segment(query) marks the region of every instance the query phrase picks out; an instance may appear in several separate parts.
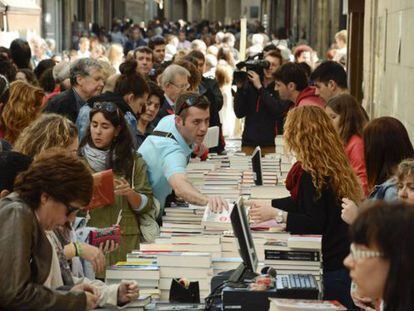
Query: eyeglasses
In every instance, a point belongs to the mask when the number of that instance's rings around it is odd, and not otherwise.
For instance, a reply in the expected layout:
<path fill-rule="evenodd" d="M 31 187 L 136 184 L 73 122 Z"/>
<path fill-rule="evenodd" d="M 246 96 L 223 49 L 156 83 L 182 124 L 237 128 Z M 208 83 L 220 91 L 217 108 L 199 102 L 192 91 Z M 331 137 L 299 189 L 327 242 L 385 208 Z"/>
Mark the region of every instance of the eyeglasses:
<path fill-rule="evenodd" d="M 64 204 L 66 208 L 67 212 L 66 211 L 66 216 L 68 216 L 79 211 L 80 209 L 80 208 L 72 206 L 68 204 Z"/>
<path fill-rule="evenodd" d="M 200 103 L 203 96 L 201 95 L 192 95 L 184 101 L 180 106 L 178 110 L 176 111 L 176 115 L 180 115 L 182 111 L 196 105 Z"/>
<path fill-rule="evenodd" d="M 383 253 L 376 251 L 366 250 L 358 249 L 354 243 L 353 242 L 350 246 L 350 253 L 354 260 L 356 260 L 368 258 L 374 258 L 383 257 Z"/>
<path fill-rule="evenodd" d="M 175 82 L 171 82 L 169 83 L 181 90 L 187 90 L 190 86 L 190 84 L 186 83 L 188 84 L 184 84 L 180 85 L 173 83 Z"/>

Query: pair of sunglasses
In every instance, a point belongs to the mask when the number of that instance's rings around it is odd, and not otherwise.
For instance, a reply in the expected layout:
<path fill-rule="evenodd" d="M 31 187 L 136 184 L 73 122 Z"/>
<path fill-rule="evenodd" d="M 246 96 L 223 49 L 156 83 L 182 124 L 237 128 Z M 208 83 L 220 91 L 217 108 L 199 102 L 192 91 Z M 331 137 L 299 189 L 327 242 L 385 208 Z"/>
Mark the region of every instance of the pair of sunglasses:
<path fill-rule="evenodd" d="M 182 111 L 196 105 L 200 103 L 202 98 L 203 98 L 203 95 L 191 95 L 188 99 L 187 98 L 176 113 L 176 115 L 180 115 Z"/>
<path fill-rule="evenodd" d="M 118 108 L 117 105 L 111 102 L 97 102 L 93 104 L 93 109 L 102 111 L 106 111 L 110 113 L 116 112 L 118 117 L 120 117 L 120 113 Z"/>

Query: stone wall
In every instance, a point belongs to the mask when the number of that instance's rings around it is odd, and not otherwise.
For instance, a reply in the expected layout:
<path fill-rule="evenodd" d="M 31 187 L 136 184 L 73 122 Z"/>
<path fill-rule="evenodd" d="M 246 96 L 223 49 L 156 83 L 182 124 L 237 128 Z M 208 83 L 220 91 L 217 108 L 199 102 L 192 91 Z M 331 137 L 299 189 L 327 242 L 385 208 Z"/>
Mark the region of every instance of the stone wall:
<path fill-rule="evenodd" d="M 407 128 L 411 137 L 414 137 L 414 42 L 413 38 L 414 20 L 414 1 L 410 0 L 366 0 L 365 13 L 365 23 L 364 34 L 365 38 L 364 53 L 364 104 L 371 117 L 375 117 L 388 115 L 393 116 L 402 121 Z"/>

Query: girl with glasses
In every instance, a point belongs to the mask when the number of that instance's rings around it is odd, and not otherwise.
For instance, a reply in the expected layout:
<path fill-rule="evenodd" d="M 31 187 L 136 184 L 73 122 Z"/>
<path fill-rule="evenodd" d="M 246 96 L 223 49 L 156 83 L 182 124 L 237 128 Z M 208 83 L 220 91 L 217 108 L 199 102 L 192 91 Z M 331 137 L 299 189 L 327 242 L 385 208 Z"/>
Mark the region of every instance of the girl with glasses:
<path fill-rule="evenodd" d="M 127 253 L 139 248 L 140 234 L 140 225 L 143 219 L 155 219 L 152 190 L 147 177 L 146 163 L 134 150 L 130 133 L 128 129 L 122 112 L 111 102 L 100 102 L 95 104 L 90 113 L 90 125 L 80 145 L 80 154 L 85 160 L 89 167 L 95 172 L 100 172 L 111 168 L 116 175 L 115 186 L 115 204 L 91 210 L 90 214 L 91 218 L 88 224 L 94 227 L 103 228 L 113 226 L 117 221 L 118 215 L 122 210 L 122 217 L 120 224 L 122 233 L 120 248 L 107 255 L 107 264 L 111 265 L 126 258 Z M 152 235 L 154 236 L 159 232 L 155 220 L 151 223 Z"/>
<path fill-rule="evenodd" d="M 351 251 L 343 262 L 350 271 L 350 275 L 353 281 L 357 286 L 359 294 L 364 297 L 370 297 L 374 302 L 371 308 L 386 311 L 393 311 L 414 310 L 414 284 L 412 278 L 414 274 L 414 251 L 411 238 L 414 234 L 414 207 L 404 202 L 396 203 L 387 203 L 383 201 L 377 201 L 362 211 L 350 228 L 351 238 Z"/>

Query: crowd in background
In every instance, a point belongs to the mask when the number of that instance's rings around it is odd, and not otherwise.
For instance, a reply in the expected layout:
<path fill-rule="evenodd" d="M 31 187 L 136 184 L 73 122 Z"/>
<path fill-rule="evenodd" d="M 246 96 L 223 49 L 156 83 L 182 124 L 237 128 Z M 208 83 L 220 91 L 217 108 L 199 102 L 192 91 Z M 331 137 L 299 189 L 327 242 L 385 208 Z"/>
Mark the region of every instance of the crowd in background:
<path fill-rule="evenodd" d="M 250 217 L 255 223 L 275 219 L 285 224 L 288 231 L 299 234 L 322 234 L 322 251 L 324 259 L 324 299 L 337 299 L 351 309 L 356 304 L 364 309 L 405 310 L 414 304 L 414 287 L 404 276 L 414 274 L 411 261 L 414 257 L 412 248 L 404 237 L 413 227 L 414 180 L 413 147 L 404 125 L 393 117 L 383 117 L 370 120 L 364 109 L 348 91 L 346 65 L 346 31 L 337 32 L 334 44 L 321 59 L 311 47 L 302 43 L 294 45 L 285 37 L 266 34 L 260 23 L 249 25 L 246 59 L 240 57 L 240 25 L 236 22 L 226 27 L 217 22 L 187 23 L 181 20 L 176 23 L 153 21 L 147 24 L 115 19 L 111 32 L 97 26 L 75 38 L 73 49 L 62 53 L 56 52 L 53 40 L 35 38 L 14 40 L 9 47 L 0 47 L 0 161 L 1 173 L 0 228 L 2 236 L 0 246 L 8 249 L 23 267 L 13 267 L 10 277 L 16 286 L 3 285 L 0 289 L 0 304 L 21 310 L 28 309 L 34 292 L 38 290 L 36 309 L 51 307 L 67 310 L 76 306 L 89 310 L 99 305 L 126 305 L 138 295 L 138 286 L 132 281 L 110 286 L 93 279 L 101 277 L 105 266 L 121 260 L 141 242 L 152 242 L 159 233 L 159 223 L 171 190 L 188 202 L 203 205 L 209 203 L 221 209 L 222 199 L 202 196 L 185 177 L 185 169 L 190 157 L 205 159 L 208 153 L 226 154 L 225 138 L 241 137 L 241 150 L 250 155 L 256 146 L 260 146 L 264 154 L 274 152 L 275 136 L 283 134 L 287 148 L 297 159 L 285 182 L 291 197 L 266 202 L 251 202 Z M 122 245 L 110 243 L 96 247 L 76 237 L 75 231 L 82 227 L 75 216 L 92 198 L 92 173 L 101 172 L 111 168 L 116 174 L 116 200 L 112 205 L 90 211 L 88 226 L 105 229 L 117 223 L 122 227 Z M 209 126 L 219 126 L 219 145 L 208 150 L 202 142 Z M 11 260 L 1 260 L 0 273 L 7 273 Z M 53 291 L 66 286 L 70 290 L 66 295 Z M 358 289 L 351 293 L 351 280 L 349 270 Z M 364 208 L 365 201 L 376 201 L 376 205 Z M 11 239 L 19 246 L 10 249 Z M 396 290 L 400 282 L 405 290 Z M 366 281 L 374 274 L 375 282 Z"/>

